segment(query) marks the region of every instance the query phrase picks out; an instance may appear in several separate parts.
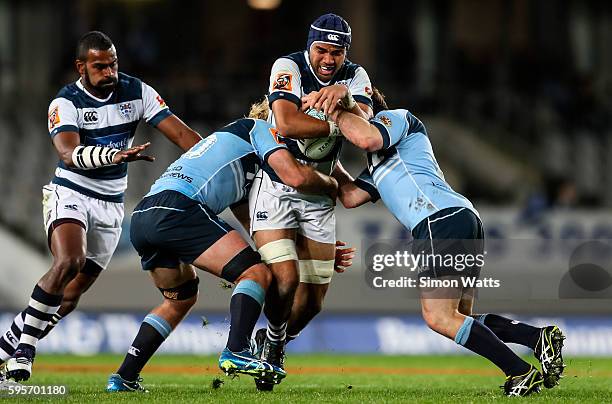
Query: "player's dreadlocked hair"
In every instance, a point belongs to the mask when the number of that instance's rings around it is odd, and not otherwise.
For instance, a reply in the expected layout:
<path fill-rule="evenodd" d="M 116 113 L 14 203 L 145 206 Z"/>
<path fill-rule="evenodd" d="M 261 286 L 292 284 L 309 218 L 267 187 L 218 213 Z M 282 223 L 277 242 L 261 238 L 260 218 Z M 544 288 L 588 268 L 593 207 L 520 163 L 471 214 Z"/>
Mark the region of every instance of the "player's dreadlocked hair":
<path fill-rule="evenodd" d="M 373 111 L 374 115 L 381 111 L 389 109 L 387 104 L 385 100 L 385 96 L 376 88 L 374 87 L 372 90 L 372 94 L 371 98 L 373 103 Z"/>
<path fill-rule="evenodd" d="M 249 111 L 248 118 L 267 120 L 268 118 L 270 109 L 269 108 L 268 97 L 264 95 L 264 99 L 256 103 L 252 104 Z"/>
<path fill-rule="evenodd" d="M 87 60 L 88 51 L 91 49 L 97 50 L 101 50 L 105 51 L 109 49 L 113 46 L 112 40 L 108 36 L 102 32 L 98 31 L 91 31 L 84 34 L 79 40 L 77 44 L 76 55 L 77 59 L 83 61 Z"/>

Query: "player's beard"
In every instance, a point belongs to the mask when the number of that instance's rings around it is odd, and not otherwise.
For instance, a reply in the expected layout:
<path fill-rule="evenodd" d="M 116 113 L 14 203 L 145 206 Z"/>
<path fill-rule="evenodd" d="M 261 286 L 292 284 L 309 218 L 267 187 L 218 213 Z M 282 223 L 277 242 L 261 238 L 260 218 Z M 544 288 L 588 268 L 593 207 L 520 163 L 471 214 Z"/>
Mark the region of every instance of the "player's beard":
<path fill-rule="evenodd" d="M 91 81 L 87 70 L 85 70 L 84 78 L 87 86 L 88 87 L 95 90 L 96 92 L 104 97 L 108 96 L 115 88 L 118 80 L 117 77 L 113 76 L 103 80 L 99 81 L 97 85 L 94 85 Z"/>

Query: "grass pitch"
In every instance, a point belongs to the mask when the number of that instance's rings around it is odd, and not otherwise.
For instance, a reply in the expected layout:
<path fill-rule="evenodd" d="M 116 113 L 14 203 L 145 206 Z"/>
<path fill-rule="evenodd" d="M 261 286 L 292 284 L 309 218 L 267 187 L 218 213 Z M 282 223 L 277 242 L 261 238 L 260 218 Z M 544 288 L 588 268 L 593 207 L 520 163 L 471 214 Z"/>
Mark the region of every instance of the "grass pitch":
<path fill-rule="evenodd" d="M 217 357 L 173 356 L 155 356 L 143 372 L 144 385 L 150 392 L 146 394 L 130 393 L 106 393 L 104 389 L 109 373 L 114 372 L 122 360 L 121 356 L 105 355 L 87 357 L 40 355 L 35 365 L 34 375 L 28 385 L 68 385 L 69 394 L 65 397 L 21 397 L 17 400 L 43 400 L 83 403 L 157 402 L 166 404 L 196 402 L 227 403 L 310 403 L 314 402 L 337 403 L 380 403 L 411 402 L 434 403 L 498 403 L 516 399 L 505 398 L 498 386 L 504 382 L 501 372 L 481 358 L 473 356 L 432 356 L 326 355 L 291 355 L 287 361 L 289 376 L 271 393 L 256 391 L 252 379 L 245 376 L 234 379 L 227 378 L 217 370 Z M 560 403 L 612 402 L 612 359 L 568 358 L 566 376 L 558 387 L 524 399 L 535 402 Z M 11 401 L 15 398 L 5 398 L 0 401 Z"/>

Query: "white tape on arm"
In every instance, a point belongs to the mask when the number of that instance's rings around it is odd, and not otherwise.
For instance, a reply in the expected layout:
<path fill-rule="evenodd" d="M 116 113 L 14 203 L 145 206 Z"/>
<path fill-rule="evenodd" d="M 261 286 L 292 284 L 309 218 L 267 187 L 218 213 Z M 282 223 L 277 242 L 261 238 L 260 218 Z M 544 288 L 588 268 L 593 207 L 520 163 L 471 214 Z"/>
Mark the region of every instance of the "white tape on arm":
<path fill-rule="evenodd" d="M 105 166 L 115 165 L 113 162 L 114 157 L 120 150 L 107 147 L 97 146 L 85 146 L 79 145 L 73 150 L 72 157 L 72 161 L 75 167 L 82 169 L 93 169 Z"/>

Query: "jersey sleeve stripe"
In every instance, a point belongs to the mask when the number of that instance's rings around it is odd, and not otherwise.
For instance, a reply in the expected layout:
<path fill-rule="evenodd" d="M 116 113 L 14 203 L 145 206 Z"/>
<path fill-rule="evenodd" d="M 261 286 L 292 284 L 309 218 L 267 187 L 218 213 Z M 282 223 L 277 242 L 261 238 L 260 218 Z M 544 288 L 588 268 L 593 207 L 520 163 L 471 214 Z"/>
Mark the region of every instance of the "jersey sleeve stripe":
<path fill-rule="evenodd" d="M 354 180 L 354 184 L 359 188 L 367 192 L 371 196 L 372 200 L 370 201 L 375 202 L 380 199 L 380 196 L 376 188 L 373 184 L 371 184 L 360 178 L 358 178 Z"/>
<path fill-rule="evenodd" d="M 162 110 L 155 115 L 150 119 L 146 122 L 151 126 L 155 127 L 163 120 L 168 117 L 172 115 L 172 112 L 168 108 Z"/>
<path fill-rule="evenodd" d="M 383 140 L 383 149 L 385 149 L 389 148 L 390 144 L 390 135 L 386 127 L 380 123 L 375 121 L 370 121 L 379 131 L 381 133 Z"/>
<path fill-rule="evenodd" d="M 373 106 L 373 104 L 372 100 L 368 97 L 360 95 L 353 95 L 353 99 L 354 98 L 356 102 L 362 103 L 371 107 Z"/>
<path fill-rule="evenodd" d="M 270 94 L 268 98 L 269 98 L 269 104 L 271 108 L 273 102 L 279 99 L 285 99 L 297 105 L 298 109 L 301 105 L 301 101 L 299 97 L 292 93 L 283 91 L 275 91 Z"/>
<path fill-rule="evenodd" d="M 55 128 L 50 134 L 49 134 L 51 138 L 55 137 L 58 133 L 63 132 L 79 132 L 79 128 L 77 126 L 71 125 L 66 125 Z"/>
<path fill-rule="evenodd" d="M 283 146 L 279 146 L 272 149 L 265 153 L 265 154 L 263 157 L 264 164 L 265 163 L 267 163 L 269 157 L 275 152 L 279 150 L 286 149 L 288 149 L 287 148 Z"/>

